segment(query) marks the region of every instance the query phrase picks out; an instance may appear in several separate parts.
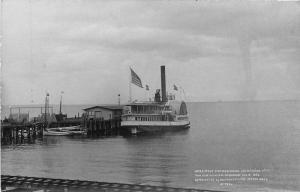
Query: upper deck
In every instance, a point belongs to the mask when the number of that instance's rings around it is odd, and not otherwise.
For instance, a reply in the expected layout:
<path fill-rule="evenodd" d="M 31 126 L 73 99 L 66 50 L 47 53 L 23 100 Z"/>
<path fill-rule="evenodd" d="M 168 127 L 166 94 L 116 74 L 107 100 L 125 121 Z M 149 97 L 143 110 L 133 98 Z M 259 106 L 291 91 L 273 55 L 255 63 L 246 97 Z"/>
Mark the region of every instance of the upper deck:
<path fill-rule="evenodd" d="M 166 111 L 170 111 L 170 107 L 167 105 L 163 103 L 153 102 L 142 102 L 138 103 L 132 103 L 123 107 L 123 115 L 143 114 L 153 115 L 157 115 L 162 114 Z"/>
<path fill-rule="evenodd" d="M 150 114 L 148 115 L 155 114 L 159 114 L 172 113 L 176 115 L 187 115 L 187 110 L 186 103 L 183 101 L 179 101 L 171 100 L 173 101 L 163 102 L 135 102 L 128 104 L 123 107 L 123 115 L 126 115 L 131 114 L 129 115 L 136 114 Z"/>

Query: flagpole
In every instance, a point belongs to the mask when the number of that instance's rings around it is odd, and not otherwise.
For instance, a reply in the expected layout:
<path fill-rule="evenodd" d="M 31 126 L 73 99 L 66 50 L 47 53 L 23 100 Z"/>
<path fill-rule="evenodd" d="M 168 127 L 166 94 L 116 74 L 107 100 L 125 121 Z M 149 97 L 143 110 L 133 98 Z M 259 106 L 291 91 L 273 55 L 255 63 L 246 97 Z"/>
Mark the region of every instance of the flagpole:
<path fill-rule="evenodd" d="M 131 77 L 132 79 L 131 74 L 131 69 L 129 65 L 130 74 L 129 72 L 129 101 L 131 104 L 132 100 L 132 94 L 131 81 Z"/>
<path fill-rule="evenodd" d="M 147 95 L 148 92 L 147 87 L 149 85 L 145 84 L 145 88 L 144 92 L 145 90 L 144 98 L 146 102 L 148 99 L 148 95 L 147 97 L 148 93 Z"/>
<path fill-rule="evenodd" d="M 130 95 L 129 93 L 130 97 L 129 101 L 132 102 L 132 87 L 131 89 L 132 86 L 130 81 L 129 85 L 130 83 L 129 87 L 130 91 L 129 89 L 130 93 Z"/>

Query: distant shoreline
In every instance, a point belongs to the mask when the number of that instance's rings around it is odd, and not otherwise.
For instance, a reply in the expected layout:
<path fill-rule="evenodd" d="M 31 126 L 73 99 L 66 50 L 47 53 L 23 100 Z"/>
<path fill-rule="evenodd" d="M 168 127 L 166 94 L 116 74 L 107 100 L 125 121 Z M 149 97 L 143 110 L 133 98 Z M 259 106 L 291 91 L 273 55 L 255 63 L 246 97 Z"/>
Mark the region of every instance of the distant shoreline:
<path fill-rule="evenodd" d="M 273 99 L 275 100 L 231 100 L 233 101 L 228 100 L 210 101 L 186 101 L 186 103 L 246 103 L 265 102 L 300 102 L 300 99 L 291 99 L 281 100 L 277 100 Z M 44 106 L 44 104 L 1 104 L 2 107 L 15 106 Z M 116 104 L 65 104 L 62 106 L 85 106 L 108 105 L 118 105 Z M 59 106 L 59 104 L 50 104 L 50 106 Z M 126 104 L 127 103 L 123 103 L 122 105 Z"/>

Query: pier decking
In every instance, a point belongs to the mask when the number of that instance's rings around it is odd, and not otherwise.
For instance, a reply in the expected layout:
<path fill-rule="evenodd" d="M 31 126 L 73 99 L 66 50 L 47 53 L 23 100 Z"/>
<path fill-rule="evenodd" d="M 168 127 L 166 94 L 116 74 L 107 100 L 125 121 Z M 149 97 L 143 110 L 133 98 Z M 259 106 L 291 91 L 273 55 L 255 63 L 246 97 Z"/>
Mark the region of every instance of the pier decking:
<path fill-rule="evenodd" d="M 144 191 L 151 192 L 215 192 L 211 190 L 189 189 L 179 188 L 165 187 L 145 185 L 127 184 L 117 183 L 99 182 L 95 181 L 73 180 L 61 179 L 47 178 L 33 177 L 19 176 L 1 175 L 1 185 L 2 191 L 26 191 L 30 192 L 39 191 L 45 191 L 49 192 L 56 191 L 70 192 L 72 191 L 77 192 L 81 191 L 98 192 L 144 192 Z"/>

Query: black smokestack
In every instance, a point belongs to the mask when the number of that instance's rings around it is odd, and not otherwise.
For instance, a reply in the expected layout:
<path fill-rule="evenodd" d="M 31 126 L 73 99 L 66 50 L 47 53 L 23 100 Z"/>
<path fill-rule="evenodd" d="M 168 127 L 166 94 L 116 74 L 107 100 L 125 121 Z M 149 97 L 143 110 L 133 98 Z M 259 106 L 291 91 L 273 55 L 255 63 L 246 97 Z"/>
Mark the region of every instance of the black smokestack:
<path fill-rule="evenodd" d="M 162 102 L 166 102 L 167 101 L 166 92 L 166 83 L 165 70 L 165 66 L 161 66 L 161 84 L 162 98 Z"/>

